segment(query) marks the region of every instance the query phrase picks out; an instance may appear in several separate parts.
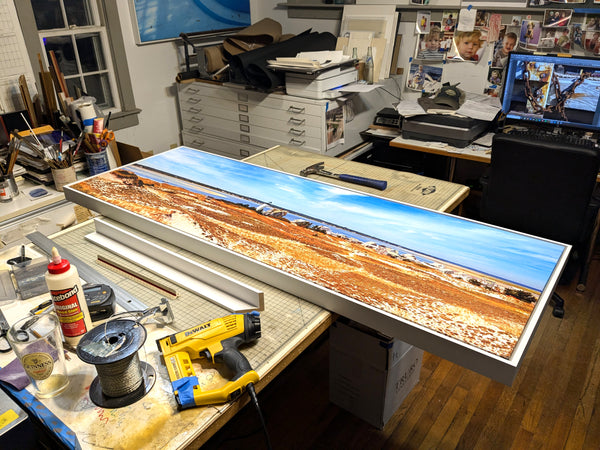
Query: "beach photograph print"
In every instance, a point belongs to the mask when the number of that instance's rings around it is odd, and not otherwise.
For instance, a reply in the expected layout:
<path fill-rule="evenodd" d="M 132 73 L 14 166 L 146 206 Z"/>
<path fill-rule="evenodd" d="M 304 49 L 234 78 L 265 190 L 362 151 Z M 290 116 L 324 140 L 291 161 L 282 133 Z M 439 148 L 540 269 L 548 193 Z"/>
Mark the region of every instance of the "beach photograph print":
<path fill-rule="evenodd" d="M 270 267 L 288 275 L 339 294 L 340 300 L 350 299 L 502 358 L 509 359 L 540 297 L 567 249 L 563 245 L 454 216 L 416 207 L 318 181 L 277 171 L 185 147 L 179 147 L 72 184 L 65 188 L 66 198 L 93 209 L 99 202 L 178 230 L 189 236 Z"/>

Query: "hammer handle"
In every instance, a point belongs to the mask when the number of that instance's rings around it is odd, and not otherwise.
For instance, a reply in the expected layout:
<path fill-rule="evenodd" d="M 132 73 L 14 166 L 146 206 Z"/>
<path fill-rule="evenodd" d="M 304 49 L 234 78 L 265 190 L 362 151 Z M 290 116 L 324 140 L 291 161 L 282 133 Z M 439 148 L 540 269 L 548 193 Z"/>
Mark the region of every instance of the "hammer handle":
<path fill-rule="evenodd" d="M 383 180 L 378 180 L 362 177 L 352 175 L 344 174 L 340 174 L 338 177 L 340 180 L 355 184 L 371 187 L 382 191 L 387 188 L 387 181 Z"/>

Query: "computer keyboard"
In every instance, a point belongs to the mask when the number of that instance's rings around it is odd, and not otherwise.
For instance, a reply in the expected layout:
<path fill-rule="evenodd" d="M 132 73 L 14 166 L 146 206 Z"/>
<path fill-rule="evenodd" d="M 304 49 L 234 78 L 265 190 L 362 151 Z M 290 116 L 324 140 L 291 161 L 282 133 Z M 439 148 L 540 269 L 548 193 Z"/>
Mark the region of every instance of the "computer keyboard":
<path fill-rule="evenodd" d="M 558 144 L 559 145 L 573 145 L 591 149 L 597 148 L 595 140 L 586 138 L 573 134 L 559 134 L 537 129 L 532 129 L 528 130 L 512 130 L 507 134 L 526 140 Z"/>

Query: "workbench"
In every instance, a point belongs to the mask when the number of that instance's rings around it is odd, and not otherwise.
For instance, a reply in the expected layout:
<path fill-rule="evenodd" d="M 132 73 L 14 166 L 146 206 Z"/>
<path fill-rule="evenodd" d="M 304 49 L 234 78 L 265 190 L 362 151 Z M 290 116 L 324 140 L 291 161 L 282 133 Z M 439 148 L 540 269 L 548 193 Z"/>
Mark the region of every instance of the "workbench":
<path fill-rule="evenodd" d="M 151 323 L 146 325 L 148 336 L 139 356 L 156 370 L 156 382 L 151 391 L 141 400 L 129 406 L 117 409 L 106 409 L 95 406 L 89 398 L 87 390 L 96 373 L 95 367 L 82 363 L 73 353 L 67 363 L 71 383 L 64 393 L 53 399 L 46 399 L 41 402 L 73 432 L 82 448 L 158 448 L 171 449 L 200 446 L 248 402 L 247 395 L 228 404 L 190 409 L 178 412 L 170 381 L 157 350 L 155 340 L 173 333 L 228 314 L 226 310 L 174 285 L 180 292 L 179 298 L 171 301 L 175 319 L 168 329 Z M 261 378 L 255 389 L 259 392 L 320 335 L 330 326 L 334 316 L 328 311 L 304 300 L 167 243 L 161 243 L 164 247 L 263 291 L 265 308 L 261 313 L 262 336 L 255 344 L 244 347 L 242 351 Z M 389 185 L 385 192 L 328 178 L 322 180 L 390 198 L 441 211 L 452 211 L 468 194 L 468 187 L 407 173 L 401 173 L 391 170 L 278 146 L 247 158 L 248 162 L 295 174 L 310 165 L 323 161 L 327 170 L 386 180 Z M 146 287 L 128 278 L 120 276 L 96 263 L 97 256 L 111 254 L 85 239 L 86 235 L 94 231 L 94 222 L 88 221 L 52 236 L 54 241 L 151 307 L 159 304 L 160 296 Z M 14 303 L 1 307 L 10 323 L 27 314 L 30 309 L 45 300 L 47 295 Z M 201 384 L 210 384 L 215 370 L 206 369 L 199 377 Z M 5 366 L 15 355 L 10 353 L 0 355 L 0 365 Z M 143 269 L 138 268 L 139 272 L 151 277 L 157 277 Z M 124 261 L 124 265 L 136 268 L 133 264 Z M 144 234 L 145 239 L 157 240 Z M 1 261 L 11 256 L 4 254 Z M 161 279 L 162 284 L 170 281 Z"/>

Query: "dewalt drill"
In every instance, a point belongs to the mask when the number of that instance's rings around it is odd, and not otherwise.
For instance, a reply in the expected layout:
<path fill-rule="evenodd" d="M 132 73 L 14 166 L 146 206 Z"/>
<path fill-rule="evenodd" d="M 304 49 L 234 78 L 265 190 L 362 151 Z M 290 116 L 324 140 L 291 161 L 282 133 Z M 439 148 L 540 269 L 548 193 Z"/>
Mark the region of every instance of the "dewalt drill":
<path fill-rule="evenodd" d="M 218 403 L 223 403 L 239 397 L 247 386 L 259 381 L 259 375 L 253 370 L 245 356 L 237 350 L 241 344 L 252 342 L 261 336 L 260 316 L 258 312 L 244 314 L 235 314 L 216 319 L 157 340 L 157 344 L 167 368 L 177 402 L 179 410 L 196 406 Z M 202 391 L 192 365 L 192 359 L 199 359 L 202 355 L 213 362 L 223 362 L 234 374 L 232 379 L 224 386 L 218 389 Z"/>

